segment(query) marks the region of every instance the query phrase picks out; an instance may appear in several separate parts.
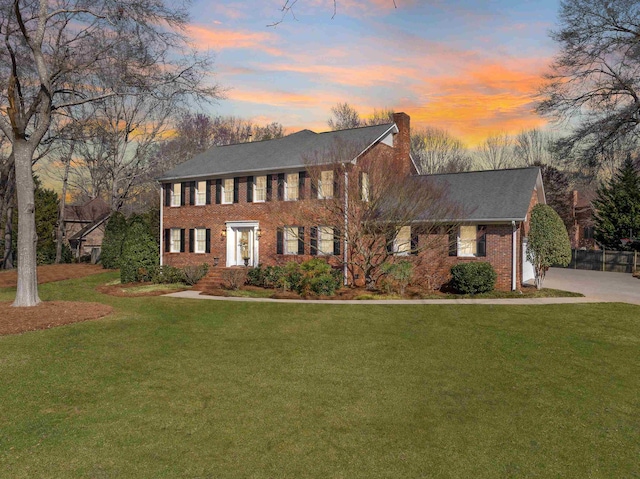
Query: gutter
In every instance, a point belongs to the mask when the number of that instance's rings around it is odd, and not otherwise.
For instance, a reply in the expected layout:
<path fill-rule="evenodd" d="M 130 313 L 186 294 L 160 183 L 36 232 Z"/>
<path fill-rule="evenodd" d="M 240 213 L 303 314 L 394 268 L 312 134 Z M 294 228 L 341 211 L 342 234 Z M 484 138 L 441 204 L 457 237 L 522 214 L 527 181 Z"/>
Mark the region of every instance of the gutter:
<path fill-rule="evenodd" d="M 343 280 L 344 286 L 348 286 L 348 217 L 348 195 L 349 179 L 348 170 L 345 166 L 344 171 L 344 230 L 343 253 Z"/>
<path fill-rule="evenodd" d="M 517 233 L 516 222 L 512 220 L 512 291 L 516 291 L 517 287 L 517 257 L 516 259 L 517 251 Z"/>
<path fill-rule="evenodd" d="M 160 240 L 160 250 L 159 259 L 160 259 L 159 263 L 161 267 L 163 264 L 163 255 L 164 249 L 163 244 L 164 240 L 163 219 L 163 210 L 164 206 L 163 199 L 164 188 L 161 184 L 160 193 L 160 230 L 159 234 Z"/>

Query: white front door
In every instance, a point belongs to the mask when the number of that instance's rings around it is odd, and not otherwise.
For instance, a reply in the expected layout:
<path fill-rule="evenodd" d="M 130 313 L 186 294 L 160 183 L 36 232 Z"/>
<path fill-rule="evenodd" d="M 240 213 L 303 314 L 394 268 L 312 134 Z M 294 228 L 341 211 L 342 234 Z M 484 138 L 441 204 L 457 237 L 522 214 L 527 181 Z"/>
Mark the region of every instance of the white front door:
<path fill-rule="evenodd" d="M 227 222 L 227 267 L 234 266 L 257 266 L 258 262 L 258 250 L 257 233 L 258 225 L 245 222 L 234 222 L 236 223 Z"/>

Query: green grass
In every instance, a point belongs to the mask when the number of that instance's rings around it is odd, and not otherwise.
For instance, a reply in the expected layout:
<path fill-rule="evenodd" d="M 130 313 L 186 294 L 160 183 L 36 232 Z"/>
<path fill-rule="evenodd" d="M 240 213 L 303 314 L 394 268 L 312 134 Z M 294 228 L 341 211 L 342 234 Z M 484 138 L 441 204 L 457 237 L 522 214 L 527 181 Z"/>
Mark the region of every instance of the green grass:
<path fill-rule="evenodd" d="M 116 314 L 101 320 L 0 338 L 0 477 L 14 478 L 304 478 L 441 478 L 586 478 L 639 477 L 640 471 L 640 307 L 618 304 L 523 306 L 458 305 L 398 306 L 247 303 L 189 300 L 160 297 L 123 298 L 97 294 L 93 288 L 116 277 L 112 273 L 40 287 L 42 299 L 101 301 L 115 306 Z M 11 300 L 12 290 L 0 290 L 0 299 Z"/>

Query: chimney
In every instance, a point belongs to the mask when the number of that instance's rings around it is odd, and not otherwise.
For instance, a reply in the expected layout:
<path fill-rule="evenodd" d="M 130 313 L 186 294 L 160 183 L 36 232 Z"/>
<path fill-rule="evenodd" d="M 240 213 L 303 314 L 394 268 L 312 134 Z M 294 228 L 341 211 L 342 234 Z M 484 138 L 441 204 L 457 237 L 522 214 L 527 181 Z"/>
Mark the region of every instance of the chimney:
<path fill-rule="evenodd" d="M 417 173 L 410 158 L 410 116 L 403 112 L 393 113 L 393 119 L 399 131 L 395 139 L 394 147 L 396 148 L 395 159 L 400 172 L 401 171 L 408 176 Z"/>

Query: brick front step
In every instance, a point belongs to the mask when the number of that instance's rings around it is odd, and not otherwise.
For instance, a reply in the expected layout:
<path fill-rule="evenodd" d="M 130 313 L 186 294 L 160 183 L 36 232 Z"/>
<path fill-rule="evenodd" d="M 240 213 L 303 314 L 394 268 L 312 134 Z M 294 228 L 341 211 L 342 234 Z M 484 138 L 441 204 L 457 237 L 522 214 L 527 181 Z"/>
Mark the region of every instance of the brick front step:
<path fill-rule="evenodd" d="M 223 275 L 225 271 L 237 269 L 246 269 L 240 266 L 226 268 L 214 267 L 210 268 L 208 272 L 192 289 L 195 291 L 204 291 L 208 289 L 215 289 L 219 288 L 224 282 Z"/>

